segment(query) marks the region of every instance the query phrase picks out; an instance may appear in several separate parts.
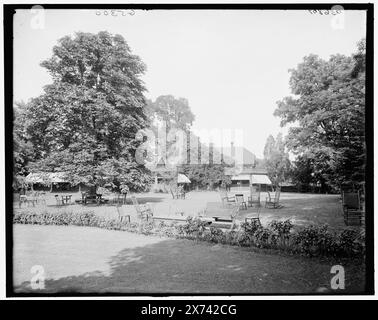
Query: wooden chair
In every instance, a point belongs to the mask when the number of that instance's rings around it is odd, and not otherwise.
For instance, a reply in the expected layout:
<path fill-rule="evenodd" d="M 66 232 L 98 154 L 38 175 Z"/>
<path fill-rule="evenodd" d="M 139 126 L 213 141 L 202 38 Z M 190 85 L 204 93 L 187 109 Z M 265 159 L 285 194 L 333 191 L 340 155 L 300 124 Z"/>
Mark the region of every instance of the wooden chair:
<path fill-rule="evenodd" d="M 37 203 L 44 203 L 42 204 L 46 205 L 46 193 L 44 192 L 39 192 L 37 195 Z"/>
<path fill-rule="evenodd" d="M 134 206 L 138 215 L 141 219 L 145 219 L 144 218 L 148 221 L 150 217 L 153 217 L 153 213 L 151 209 L 148 205 L 140 205 L 137 200 L 135 196 L 132 196 L 131 198 Z"/>
<path fill-rule="evenodd" d="M 131 222 L 131 218 L 129 214 L 125 213 L 125 208 L 121 205 L 123 204 L 117 204 L 116 209 L 117 207 L 118 219 L 121 223 L 122 222 L 125 220 L 129 222 L 129 223 Z"/>
<path fill-rule="evenodd" d="M 54 196 L 56 200 L 56 204 L 59 206 L 62 205 L 62 199 L 58 196 L 60 195 L 56 195 Z"/>
<path fill-rule="evenodd" d="M 363 211 L 361 207 L 360 197 L 359 193 L 352 192 L 350 193 L 343 193 L 342 197 L 343 203 L 343 205 L 344 221 L 346 225 L 361 225 L 362 223 L 362 219 Z"/>
<path fill-rule="evenodd" d="M 231 205 L 235 204 L 236 200 L 234 196 L 230 197 L 228 196 L 227 192 L 223 191 L 220 191 L 220 195 L 221 199 L 223 205 L 228 205 L 232 204 Z"/>
<path fill-rule="evenodd" d="M 283 206 L 279 204 L 280 194 L 281 191 L 280 188 L 277 188 L 276 190 L 274 199 L 272 199 L 270 194 L 268 191 L 268 197 L 266 198 L 265 207 L 266 208 L 271 208 L 275 209 L 280 208 Z"/>
<path fill-rule="evenodd" d="M 260 217 L 261 206 L 259 206 L 255 215 L 249 215 L 245 217 L 245 221 L 247 224 L 250 220 L 250 222 L 255 221 L 261 226 L 262 225 L 259 217 Z"/>
<path fill-rule="evenodd" d="M 248 199 L 247 204 L 248 202 L 248 206 L 253 207 L 255 204 L 258 207 L 262 206 L 261 205 L 260 200 L 261 190 L 259 189 L 257 193 L 257 195 L 255 199 L 252 194 L 250 197 L 249 195 Z"/>
<path fill-rule="evenodd" d="M 247 210 L 247 204 L 244 200 L 244 195 L 242 194 L 236 194 L 235 196 L 236 204 L 238 207 L 242 209 Z"/>
<path fill-rule="evenodd" d="M 25 203 L 28 207 L 31 203 L 34 207 L 35 206 L 36 200 L 34 196 L 30 195 L 20 195 L 19 198 L 19 205 L 20 209 L 23 203 Z"/>

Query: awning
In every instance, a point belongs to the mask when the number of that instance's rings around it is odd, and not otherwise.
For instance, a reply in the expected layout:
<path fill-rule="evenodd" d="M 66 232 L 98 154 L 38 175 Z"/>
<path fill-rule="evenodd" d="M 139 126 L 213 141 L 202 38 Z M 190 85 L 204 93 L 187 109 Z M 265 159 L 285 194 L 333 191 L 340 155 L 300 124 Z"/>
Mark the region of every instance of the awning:
<path fill-rule="evenodd" d="M 252 184 L 266 184 L 271 185 L 272 183 L 267 175 L 262 175 L 258 174 L 260 175 L 252 175 Z M 242 174 L 238 175 L 235 175 L 231 177 L 231 180 L 238 181 L 250 181 L 251 175 L 247 174 Z"/>
<path fill-rule="evenodd" d="M 250 179 L 250 175 L 245 174 L 241 174 L 239 175 L 235 175 L 231 177 L 231 180 L 242 180 L 246 181 L 244 180 L 249 181 Z"/>
<path fill-rule="evenodd" d="M 40 172 L 38 173 L 32 173 L 28 174 L 25 178 L 25 182 L 34 184 L 37 183 L 46 184 L 55 183 L 59 183 L 68 182 L 68 179 L 66 178 L 66 174 L 63 172 L 47 173 L 49 172 Z"/>
<path fill-rule="evenodd" d="M 266 184 L 271 185 L 272 183 L 268 176 L 266 175 L 252 175 L 252 184 Z"/>
<path fill-rule="evenodd" d="M 191 183 L 190 179 L 185 175 L 183 174 L 178 174 L 177 183 Z"/>

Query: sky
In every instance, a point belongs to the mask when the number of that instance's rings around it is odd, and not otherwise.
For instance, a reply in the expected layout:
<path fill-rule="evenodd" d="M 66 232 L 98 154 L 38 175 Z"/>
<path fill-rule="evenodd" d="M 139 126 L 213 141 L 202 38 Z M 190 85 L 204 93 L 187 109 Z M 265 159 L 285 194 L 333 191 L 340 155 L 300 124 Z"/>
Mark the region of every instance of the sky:
<path fill-rule="evenodd" d="M 126 12 L 116 12 L 117 16 L 105 15 L 105 11 L 87 10 L 45 10 L 41 11 L 17 10 L 14 19 L 14 101 L 27 100 L 43 93 L 43 86 L 52 82 L 46 70 L 40 66 L 40 62 L 50 57 L 58 39 L 79 31 L 96 33 L 103 30 L 124 36 L 134 54 L 138 55 L 148 67 L 142 78 L 148 91 L 144 95 L 154 101 L 158 96 L 170 94 L 188 99 L 190 107 L 196 118 L 192 128 L 196 133 L 228 129 L 232 131 L 242 132 L 244 146 L 261 158 L 266 140 L 271 133 L 274 137 L 280 132 L 287 134 L 287 128 L 280 128 L 280 119 L 273 116 L 277 101 L 290 94 L 288 70 L 297 66 L 307 54 L 316 54 L 325 59 L 336 53 L 350 55 L 356 51 L 356 43 L 366 35 L 366 11 L 346 11 L 340 16 L 313 14 L 305 10 L 162 10 Z"/>

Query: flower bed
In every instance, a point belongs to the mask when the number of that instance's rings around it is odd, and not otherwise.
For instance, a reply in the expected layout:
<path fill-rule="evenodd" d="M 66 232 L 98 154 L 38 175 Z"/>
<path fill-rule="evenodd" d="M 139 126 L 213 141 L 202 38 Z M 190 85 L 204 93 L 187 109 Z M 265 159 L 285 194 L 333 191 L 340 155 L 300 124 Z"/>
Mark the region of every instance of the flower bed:
<path fill-rule="evenodd" d="M 13 222 L 21 224 L 54 225 L 69 225 L 93 227 L 133 232 L 148 235 L 154 235 L 175 238 L 182 238 L 233 245 L 281 250 L 286 252 L 311 256 L 356 257 L 364 258 L 365 250 L 365 238 L 363 233 L 353 229 L 346 229 L 338 233 L 330 231 L 326 225 L 317 226 L 312 225 L 298 231 L 293 231 L 293 226 L 289 220 L 283 221 L 272 221 L 266 228 L 254 222 L 241 224 L 237 230 L 224 231 L 217 228 L 205 228 L 205 223 L 200 220 L 190 218 L 183 224 L 161 222 L 157 223 L 151 222 L 130 223 L 126 221 L 122 222 L 114 219 L 107 220 L 102 217 L 97 216 L 92 212 L 76 213 L 70 212 L 36 214 L 32 212 L 14 213 Z"/>

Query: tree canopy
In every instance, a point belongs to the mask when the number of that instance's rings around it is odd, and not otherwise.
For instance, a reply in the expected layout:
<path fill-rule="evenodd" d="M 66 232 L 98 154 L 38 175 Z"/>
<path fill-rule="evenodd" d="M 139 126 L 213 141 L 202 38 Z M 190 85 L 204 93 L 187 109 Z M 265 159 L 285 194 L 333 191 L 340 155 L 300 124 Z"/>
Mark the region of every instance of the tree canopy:
<path fill-rule="evenodd" d="M 355 55 L 347 56 L 338 54 L 332 56 L 327 60 L 322 59 L 316 55 L 308 55 L 296 68 L 291 70 L 290 85 L 293 95 L 286 97 L 279 102 L 274 115 L 281 117 L 281 126 L 291 125 L 287 139 L 287 147 L 295 154 L 310 159 L 314 172 L 322 176 L 327 184 L 335 188 L 345 183 L 358 183 L 364 181 L 365 151 L 365 41 L 361 40 L 358 46 L 358 51 Z"/>
<path fill-rule="evenodd" d="M 122 36 L 101 32 L 97 34 L 79 32 L 72 36 L 63 37 L 53 49 L 53 56 L 40 64 L 52 75 L 53 83 L 45 87 L 42 95 L 31 100 L 25 107 L 23 117 L 15 120 L 21 121 L 24 128 L 23 140 L 31 143 L 34 153 L 34 160 L 28 165 L 28 169 L 33 171 L 66 172 L 71 184 L 84 183 L 90 185 L 103 185 L 119 188 L 129 185 L 130 189 L 139 190 L 145 188 L 150 180 L 149 175 L 143 166 L 135 162 L 135 150 L 141 142 L 136 137 L 136 133 L 149 125 L 145 110 L 146 103 L 144 95 L 145 89 L 140 77 L 145 71 L 146 67 L 139 57 L 133 54 Z"/>
<path fill-rule="evenodd" d="M 289 156 L 285 149 L 285 144 L 283 140 L 282 134 L 277 134 L 276 140 L 271 134 L 267 139 L 264 149 L 264 163 L 268 173 L 270 179 L 275 186 L 279 186 L 281 182 L 287 180 L 289 176 L 291 168 L 291 164 L 289 158 Z"/>

